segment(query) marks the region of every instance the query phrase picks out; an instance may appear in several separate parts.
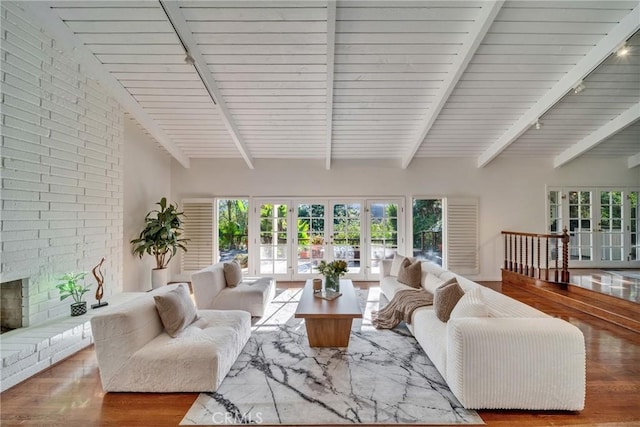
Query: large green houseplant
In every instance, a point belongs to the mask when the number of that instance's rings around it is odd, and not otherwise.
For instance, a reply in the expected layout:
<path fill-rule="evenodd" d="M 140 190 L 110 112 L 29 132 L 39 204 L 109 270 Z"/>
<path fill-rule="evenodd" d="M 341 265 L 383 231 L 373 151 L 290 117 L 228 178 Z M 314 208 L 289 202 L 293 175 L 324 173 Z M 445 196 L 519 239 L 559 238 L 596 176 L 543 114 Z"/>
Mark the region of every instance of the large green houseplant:
<path fill-rule="evenodd" d="M 133 247 L 133 253 L 142 258 L 145 253 L 154 256 L 156 261 L 156 268 L 152 270 L 152 287 L 154 288 L 166 285 L 167 281 L 167 266 L 170 260 L 175 256 L 179 249 L 187 251 L 186 245 L 187 239 L 180 237 L 183 233 L 182 225 L 184 216 L 184 213 L 178 210 L 178 205 L 171 204 L 167 204 L 167 200 L 163 197 L 157 204 L 160 208 L 150 211 L 145 217 L 145 225 L 138 238 L 131 240 Z"/>

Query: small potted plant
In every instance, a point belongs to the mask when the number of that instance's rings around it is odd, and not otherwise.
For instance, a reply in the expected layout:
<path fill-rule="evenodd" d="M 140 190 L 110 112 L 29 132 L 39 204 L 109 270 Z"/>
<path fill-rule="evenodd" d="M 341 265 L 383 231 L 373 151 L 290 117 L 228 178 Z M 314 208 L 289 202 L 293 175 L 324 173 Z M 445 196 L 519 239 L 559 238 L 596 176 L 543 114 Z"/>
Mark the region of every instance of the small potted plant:
<path fill-rule="evenodd" d="M 155 257 L 157 267 L 152 270 L 152 288 L 160 287 L 167 284 L 167 266 L 169 262 L 179 249 L 187 251 L 185 244 L 188 239 L 181 238 L 183 230 L 182 224 L 184 213 L 179 211 L 177 204 L 167 204 L 167 200 L 163 197 L 157 204 L 161 209 L 150 211 L 145 217 L 145 225 L 138 238 L 130 241 L 133 246 L 133 253 L 141 258 L 146 253 Z"/>
<path fill-rule="evenodd" d="M 60 299 L 61 301 L 71 296 L 75 302 L 71 306 L 71 316 L 79 316 L 85 314 L 87 310 L 87 303 L 83 299 L 83 295 L 89 291 L 90 285 L 82 285 L 78 282 L 84 279 L 87 273 L 85 272 L 69 272 L 57 280 L 63 281 L 56 286 L 60 293 Z"/>

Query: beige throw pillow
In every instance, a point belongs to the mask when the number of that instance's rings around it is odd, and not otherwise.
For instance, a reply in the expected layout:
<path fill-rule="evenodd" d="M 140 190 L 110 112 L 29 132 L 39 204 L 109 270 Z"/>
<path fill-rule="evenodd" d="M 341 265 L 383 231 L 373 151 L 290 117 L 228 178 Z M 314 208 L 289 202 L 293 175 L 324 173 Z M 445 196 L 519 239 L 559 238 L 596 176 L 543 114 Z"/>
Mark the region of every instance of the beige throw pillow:
<path fill-rule="evenodd" d="M 464 294 L 463 290 L 456 281 L 450 283 L 446 283 L 437 288 L 434 297 L 434 308 L 437 318 L 443 322 L 447 322 L 453 309 Z"/>
<path fill-rule="evenodd" d="M 421 275 L 422 277 L 421 263 L 420 261 L 416 261 L 412 263 L 408 258 L 405 258 L 402 263 L 397 277 L 397 281 L 417 289 L 421 288 Z"/>
<path fill-rule="evenodd" d="M 165 329 L 170 336 L 175 338 L 178 334 L 197 319 L 197 312 L 195 307 L 185 286 L 182 285 L 164 294 L 154 296 L 155 305 Z"/>
<path fill-rule="evenodd" d="M 235 261 L 231 261 L 229 262 L 224 262 L 223 266 L 226 285 L 229 287 L 234 287 L 238 285 L 242 280 L 242 271 L 240 265 Z"/>
<path fill-rule="evenodd" d="M 411 263 L 415 261 L 415 259 L 411 257 L 406 257 L 401 255 L 395 252 L 394 256 L 390 270 L 390 276 L 397 277 L 399 273 L 400 267 L 404 259 L 408 259 Z"/>

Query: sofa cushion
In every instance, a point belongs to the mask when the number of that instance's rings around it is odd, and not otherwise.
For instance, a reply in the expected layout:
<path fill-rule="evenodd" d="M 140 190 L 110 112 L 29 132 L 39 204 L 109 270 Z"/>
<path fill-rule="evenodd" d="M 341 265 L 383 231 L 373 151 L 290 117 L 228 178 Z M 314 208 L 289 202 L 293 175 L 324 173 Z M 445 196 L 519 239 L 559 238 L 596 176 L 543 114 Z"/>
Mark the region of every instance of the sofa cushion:
<path fill-rule="evenodd" d="M 185 286 L 180 286 L 175 289 L 161 295 L 155 295 L 154 298 L 156 308 L 166 331 L 170 336 L 175 338 L 180 332 L 197 319 L 197 311 Z"/>
<path fill-rule="evenodd" d="M 381 290 L 384 295 L 389 301 L 392 300 L 395 295 L 395 293 L 401 290 L 410 290 L 414 288 L 404 284 L 399 283 L 395 277 L 391 276 L 387 276 L 380 280 L 380 286 Z"/>
<path fill-rule="evenodd" d="M 450 319 L 469 317 L 489 317 L 489 311 L 482 294 L 482 288 L 475 288 L 465 293 L 452 310 L 450 314 Z"/>
<path fill-rule="evenodd" d="M 436 276 L 440 276 L 443 273 L 447 271 L 440 266 L 430 261 L 424 261 L 423 259 L 422 264 L 422 271 L 428 273 L 430 273 Z"/>
<path fill-rule="evenodd" d="M 443 323 L 438 319 L 432 306 L 418 308 L 413 314 L 412 323 L 412 333 L 427 355 L 442 376 L 446 378 L 447 340 L 447 331 L 448 323 Z"/>
<path fill-rule="evenodd" d="M 434 297 L 434 309 L 439 320 L 446 322 L 449 320 L 450 314 L 454 307 L 464 294 L 464 292 L 458 283 L 455 281 L 450 283 L 446 283 L 437 288 Z"/>
<path fill-rule="evenodd" d="M 235 261 L 230 261 L 228 262 L 224 262 L 223 266 L 226 285 L 229 287 L 233 287 L 238 285 L 242 280 L 242 271 L 240 265 Z"/>
<path fill-rule="evenodd" d="M 503 294 L 488 288 L 483 288 L 483 296 L 488 308 L 490 317 L 503 318 L 513 318 L 517 317 L 528 318 L 549 317 L 548 315 L 534 308 Z"/>
<path fill-rule="evenodd" d="M 397 277 L 398 282 L 405 284 L 414 288 L 419 289 L 421 285 L 421 261 L 416 261 L 412 263 L 409 258 L 405 258 L 402 263 Z"/>
<path fill-rule="evenodd" d="M 249 312 L 252 316 L 259 317 L 263 316 L 267 305 L 274 298 L 276 286 L 276 280 L 270 277 L 259 278 L 244 277 L 241 283 L 234 287 L 227 288 L 220 292 L 211 308 L 221 310 L 244 310 Z"/>
<path fill-rule="evenodd" d="M 105 387 L 105 391 L 161 392 L 211 392 L 218 388 L 250 337 L 251 331 L 251 319 L 248 312 L 233 310 L 203 310 L 198 312 L 200 317 L 175 338 L 171 338 L 166 334 L 160 334 L 140 349 L 121 366 L 116 375 Z"/>
<path fill-rule="evenodd" d="M 430 272 L 426 274 L 426 277 L 422 285 L 425 290 L 435 295 L 435 290 L 445 282 L 442 280 L 437 276 Z"/>
<path fill-rule="evenodd" d="M 391 266 L 390 273 L 391 276 L 397 277 L 402 263 L 406 257 L 398 254 L 396 253 L 394 256 Z"/>

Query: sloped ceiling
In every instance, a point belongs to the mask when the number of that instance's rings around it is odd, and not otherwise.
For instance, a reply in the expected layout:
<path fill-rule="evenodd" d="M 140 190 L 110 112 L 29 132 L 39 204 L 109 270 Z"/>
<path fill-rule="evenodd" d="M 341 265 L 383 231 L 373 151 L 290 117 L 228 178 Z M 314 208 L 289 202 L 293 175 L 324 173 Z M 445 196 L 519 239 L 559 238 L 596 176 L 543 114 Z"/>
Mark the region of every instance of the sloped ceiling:
<path fill-rule="evenodd" d="M 98 79 L 137 106 L 130 112 L 186 167 L 190 158 L 243 158 L 251 169 L 255 158 L 324 159 L 329 169 L 332 159 L 398 158 L 400 166 L 408 168 L 415 157 L 477 157 L 480 168 L 499 156 L 549 156 L 558 168 L 579 156 L 628 158 L 629 168 L 640 164 L 640 7 L 638 1 L 311 1 L 235 1 L 103 1 L 17 2 L 32 11 L 54 35 L 62 35 L 68 46 L 95 58 L 107 76 Z M 626 40 L 630 54 L 617 57 L 616 52 Z M 573 90 L 582 80 L 585 89 L 576 94 Z M 185 62 L 186 50 L 194 60 Z"/>

